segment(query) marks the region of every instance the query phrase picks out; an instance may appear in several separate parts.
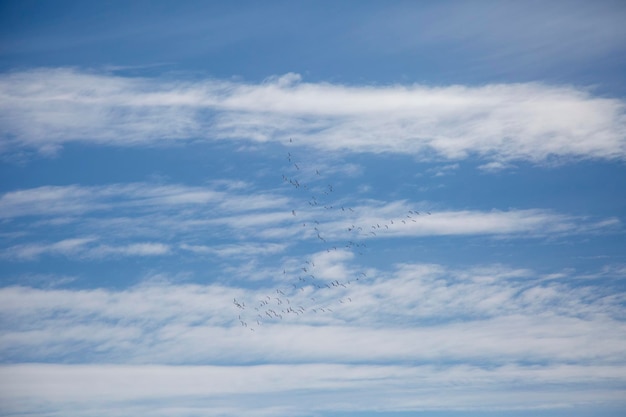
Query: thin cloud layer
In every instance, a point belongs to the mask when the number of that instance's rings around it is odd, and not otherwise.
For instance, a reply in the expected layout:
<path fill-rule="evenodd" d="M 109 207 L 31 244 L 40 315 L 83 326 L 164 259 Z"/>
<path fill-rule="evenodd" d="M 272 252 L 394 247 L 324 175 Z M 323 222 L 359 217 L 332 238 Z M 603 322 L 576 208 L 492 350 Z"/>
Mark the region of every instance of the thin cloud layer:
<path fill-rule="evenodd" d="M 8 233 L 4 238 L 4 250 L 0 257 L 6 260 L 30 261 L 46 256 L 61 256 L 83 260 L 135 256 L 158 256 L 181 254 L 226 258 L 259 257 L 279 254 L 295 243 L 314 242 L 334 251 L 347 247 L 353 250 L 364 247 L 366 241 L 436 236 L 489 236 L 493 238 L 556 238 L 571 235 L 615 233 L 622 229 L 619 218 L 590 218 L 540 209 L 416 211 L 424 203 L 413 203 L 405 200 L 385 202 L 359 199 L 358 195 L 344 195 L 342 202 L 331 207 L 300 201 L 284 190 L 250 193 L 251 186 L 222 191 L 212 186 L 189 186 L 177 184 L 128 183 L 98 186 L 46 186 L 8 192 L 0 196 L 0 215 Z M 348 206 L 351 197 L 356 199 L 353 206 Z"/>
<path fill-rule="evenodd" d="M 350 366 L 331 364 L 255 366 L 251 367 L 187 366 L 60 365 L 26 364 L 0 367 L 0 397 L 7 413 L 30 412 L 45 415 L 57 409 L 63 409 L 66 416 L 127 416 L 133 414 L 203 416 L 304 416 L 327 411 L 331 412 L 433 410 L 452 409 L 494 411 L 503 409 L 532 410 L 551 409 L 555 403 L 569 407 L 584 406 L 600 402 L 617 405 L 622 404 L 624 366 L 585 366 L 569 365 L 528 367 L 510 366 L 487 368 L 468 366 Z M 603 387 L 602 391 L 581 389 L 581 382 Z"/>
<path fill-rule="evenodd" d="M 0 78 L 0 104 L 2 111 L 3 153 L 22 148 L 36 149 L 41 152 L 54 152 L 70 141 L 121 146 L 163 145 L 175 141 L 233 139 L 259 142 L 297 140 L 301 144 L 328 151 L 410 153 L 424 159 L 442 159 L 459 160 L 474 156 L 493 161 L 525 160 L 541 162 L 554 158 L 588 158 L 623 159 L 626 155 L 626 125 L 625 104 L 622 100 L 595 96 L 590 90 L 569 86 L 553 86 L 536 83 L 524 84 L 500 84 L 471 87 L 462 86 L 432 87 L 418 85 L 400 86 L 350 86 L 334 84 L 301 82 L 299 75 L 289 74 L 257 84 L 221 80 L 183 81 L 126 77 L 61 68 L 5 73 Z"/>
<path fill-rule="evenodd" d="M 453 407 L 468 410 L 552 408 L 557 404 L 580 405 L 591 402 L 622 403 L 626 360 L 622 342 L 626 336 L 622 309 L 624 293 L 614 293 L 594 284 L 583 287 L 571 284 L 576 275 L 544 276 L 528 270 L 510 269 L 497 265 L 467 270 L 451 270 L 439 265 L 404 264 L 387 271 L 368 271 L 368 278 L 346 287 L 293 296 L 294 305 L 312 297 L 332 312 L 313 311 L 310 300 L 305 314 L 284 314 L 284 319 L 266 319 L 251 332 L 255 302 L 276 291 L 271 287 L 248 289 L 218 285 L 179 284 L 152 280 L 124 290 L 41 289 L 19 286 L 0 288 L 0 312 L 4 329 L 0 350 L 9 361 L 32 362 L 56 360 L 65 364 L 20 364 L 0 366 L 0 394 L 4 410 L 45 413 L 48 409 L 72 407 L 75 413 L 118 407 L 122 416 L 134 407 L 148 412 L 160 407 L 156 400 L 166 396 L 171 404 L 193 400 L 195 409 L 188 415 L 246 415 L 250 412 L 280 416 L 320 410 L 434 410 Z M 351 257 L 320 253 L 315 266 L 330 275 L 336 266 L 350 267 Z M 232 299 L 248 301 L 244 311 L 233 305 Z M 603 388 L 597 391 L 584 388 L 590 383 Z M 307 406 L 296 393 L 306 391 Z M 340 291 L 341 295 L 324 296 L 323 292 Z M 242 327 L 239 316 L 251 323 Z"/>
<path fill-rule="evenodd" d="M 160 280 L 152 280 L 124 290 L 93 289 L 89 290 L 49 289 L 16 286 L 0 288 L 0 313 L 5 324 L 0 348 L 4 357 L 32 361 L 54 358 L 80 363 L 106 360 L 127 363 L 197 364 L 206 362 L 231 364 L 270 363 L 348 362 L 353 363 L 419 361 L 484 363 L 535 362 L 561 363 L 579 361 L 605 364 L 625 361 L 621 342 L 626 335 L 621 305 L 625 300 L 623 292 L 614 293 L 593 283 L 577 287 L 569 283 L 576 276 L 571 274 L 546 281 L 544 276 L 525 270 L 512 270 L 497 265 L 464 271 L 450 270 L 438 265 L 406 264 L 384 271 L 369 270 L 363 275 L 355 272 L 352 257 L 323 252 L 316 257 L 312 271 L 319 279 L 306 281 L 297 289 L 288 282 L 261 281 L 255 290 L 222 285 L 176 284 Z M 339 270 L 341 285 L 317 286 L 316 282 L 336 280 Z M 265 311 L 282 313 L 273 316 Z"/>

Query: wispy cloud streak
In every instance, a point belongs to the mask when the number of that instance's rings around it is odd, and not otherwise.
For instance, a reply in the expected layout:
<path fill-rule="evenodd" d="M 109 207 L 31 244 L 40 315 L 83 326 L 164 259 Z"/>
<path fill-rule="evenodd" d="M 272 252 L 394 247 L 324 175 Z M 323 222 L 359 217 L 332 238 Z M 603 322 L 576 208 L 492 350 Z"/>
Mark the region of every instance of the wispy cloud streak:
<path fill-rule="evenodd" d="M 606 404 L 622 405 L 624 367 L 563 365 L 530 367 L 508 366 L 489 368 L 466 366 L 435 367 L 429 366 L 351 366 L 332 364 L 298 365 L 272 365 L 245 367 L 195 366 L 164 366 L 60 365 L 31 364 L 0 367 L 1 395 L 5 410 L 10 413 L 27 410 L 36 415 L 48 415 L 51 410 L 64 409 L 67 416 L 127 415 L 131 414 L 209 416 L 295 416 L 324 412 L 435 410 L 447 409 L 492 411 L 502 409 L 536 409 L 583 406 L 601 401 Z M 580 389 L 580 381 L 603 387 L 602 391 Z"/>
<path fill-rule="evenodd" d="M 593 361 L 597 363 L 624 362 L 622 344 L 626 334 L 621 304 L 626 301 L 623 292 L 614 293 L 594 285 L 575 287 L 567 283 L 570 277 L 547 281 L 532 271 L 509 269 L 499 266 L 462 271 L 449 270 L 435 265 L 401 265 L 390 271 L 368 270 L 367 278 L 354 273 L 351 258 L 324 253 L 316 258 L 312 273 L 328 281 L 337 279 L 346 284 L 319 288 L 310 280 L 299 289 L 293 289 L 290 282 L 262 281 L 256 290 L 221 285 L 175 284 L 159 281 L 148 282 L 122 291 L 99 289 L 88 290 L 42 289 L 16 286 L 0 289 L 0 312 L 4 323 L 1 347 L 3 357 L 32 361 L 48 358 L 83 360 L 111 360 L 132 363 L 202 363 L 206 361 L 229 363 L 335 361 L 357 363 L 407 361 L 477 361 L 481 363 Z M 268 308 L 283 313 L 280 319 L 264 314 Z M 232 301 L 238 300 L 246 306 L 239 310 Z M 303 306 L 298 315 L 287 310 Z M 594 343 L 601 337 L 603 344 Z"/>
<path fill-rule="evenodd" d="M 215 188 L 174 184 L 129 183 L 98 186 L 47 186 L 8 192 L 0 196 L 0 218 L 4 219 L 6 230 L 15 232 L 5 236 L 4 259 L 31 260 L 46 255 L 59 255 L 89 259 L 116 256 L 168 255 L 177 251 L 188 254 L 224 256 L 255 256 L 278 254 L 287 247 L 284 241 L 323 243 L 327 247 L 342 247 L 373 239 L 439 236 L 482 236 L 520 238 L 552 238 L 580 234 L 620 232 L 622 223 L 616 218 L 589 218 L 536 209 L 498 211 L 461 210 L 417 211 L 423 204 L 404 200 L 385 202 L 355 199 L 353 206 L 347 206 L 348 199 L 334 206 L 310 205 L 279 189 L 270 192 L 250 193 L 248 187 L 223 191 Z"/>
<path fill-rule="evenodd" d="M 315 297 L 333 313 L 313 312 L 309 303 L 306 314 L 265 321 L 253 331 L 241 325 L 237 315 L 253 323 L 255 313 L 235 308 L 231 299 L 246 300 L 250 310 L 269 293 L 277 293 L 270 287 L 246 289 L 220 285 L 177 284 L 155 279 L 124 290 L 39 289 L 15 286 L 0 289 L 0 315 L 2 319 L 0 351 L 8 362 L 68 361 L 74 365 L 21 364 L 0 366 L 3 408 L 45 414 L 46 408 L 70 407 L 78 413 L 102 400 L 102 407 L 118 407 L 122 414 L 134 406 L 150 411 L 159 397 L 166 396 L 171 402 L 194 397 L 198 414 L 221 403 L 224 407 L 215 415 L 235 415 L 252 411 L 274 415 L 295 415 L 313 410 L 401 410 L 537 408 L 598 402 L 619 404 L 623 396 L 625 358 L 622 345 L 626 334 L 623 312 L 624 294 L 601 289 L 598 285 L 574 286 L 572 274 L 546 277 L 534 272 L 494 265 L 466 270 L 452 270 L 436 265 L 405 264 L 386 271 L 368 271 L 368 278 L 340 290 L 344 293 L 325 298 L 321 290 L 313 294 L 306 290 L 301 299 Z M 316 274 L 332 274 L 338 264 L 349 269 L 352 257 L 321 253 L 316 259 Z M 307 390 L 306 405 L 296 392 Z M 284 409 L 271 408 L 279 397 Z M 586 389 L 590 382 L 602 390 Z M 304 302 L 294 294 L 293 304 Z"/>
<path fill-rule="evenodd" d="M 419 85 L 399 86 L 351 86 L 322 83 L 303 83 L 297 74 L 289 74 L 257 84 L 218 80 L 172 82 L 159 79 L 131 78 L 61 68 L 36 70 L 3 74 L 0 79 L 4 152 L 23 147 L 52 152 L 67 142 L 86 141 L 122 146 L 166 143 L 179 140 L 228 138 L 264 142 L 297 138 L 300 143 L 327 151 L 390 152 L 413 154 L 425 159 L 436 158 L 459 160 L 474 155 L 497 161 L 521 159 L 539 162 L 555 157 L 624 159 L 626 155 L 626 121 L 624 101 L 594 96 L 591 91 L 575 87 L 534 84 L 502 84 L 473 87 L 458 86 L 432 87 Z"/>

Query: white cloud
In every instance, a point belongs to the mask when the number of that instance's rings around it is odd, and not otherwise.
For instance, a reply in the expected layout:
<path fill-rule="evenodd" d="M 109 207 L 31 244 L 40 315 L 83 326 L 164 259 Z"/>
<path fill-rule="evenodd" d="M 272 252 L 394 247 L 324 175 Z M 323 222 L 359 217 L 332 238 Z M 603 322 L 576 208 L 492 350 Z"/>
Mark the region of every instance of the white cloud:
<path fill-rule="evenodd" d="M 484 171 L 489 172 L 496 172 L 515 167 L 514 165 L 506 163 L 499 161 L 494 161 L 478 166 L 478 168 Z"/>
<path fill-rule="evenodd" d="M 373 239 L 392 239 L 428 236 L 489 236 L 495 238 L 555 238 L 577 234 L 612 233 L 622 229 L 618 218 L 590 218 L 536 209 L 498 211 L 463 210 L 459 211 L 436 209 L 429 203 L 401 200 L 386 202 L 359 199 L 353 200 L 346 196 L 328 206 L 323 203 L 312 205 L 304 199 L 300 201 L 278 192 L 251 194 L 245 189 L 232 189 L 221 191 L 206 187 L 196 187 L 174 184 L 129 183 L 97 186 L 47 186 L 8 192 L 0 196 L 0 218 L 4 218 L 6 231 L 13 229 L 17 234 L 5 236 L 7 242 L 2 257 L 6 259 L 31 260 L 44 255 L 59 255 L 86 259 L 114 256 L 135 256 L 164 255 L 176 252 L 191 254 L 211 254 L 222 257 L 259 256 L 278 254 L 284 250 L 286 239 L 294 243 L 306 241 L 319 243 L 324 248 L 341 249 L 347 247 L 360 253 L 365 241 Z"/>
<path fill-rule="evenodd" d="M 135 406 L 148 413 L 165 395 L 169 405 L 192 401 L 198 409 L 173 415 L 204 415 L 224 404 L 216 415 L 242 415 L 252 411 L 272 415 L 296 415 L 313 411 L 478 409 L 550 408 L 582 403 L 617 404 L 623 398 L 626 328 L 623 315 L 624 293 L 604 290 L 595 285 L 575 286 L 577 276 L 570 273 L 539 275 L 529 270 L 490 265 L 454 271 L 438 265 L 404 264 L 387 271 L 368 270 L 362 275 L 356 272 L 349 252 L 320 253 L 311 257 L 307 271 L 348 285 L 318 288 L 310 281 L 301 284 L 295 264 L 285 265 L 286 275 L 281 283 L 259 282 L 254 290 L 221 285 L 175 284 L 166 280 L 150 280 L 125 290 L 6 287 L 0 289 L 0 355 L 12 362 L 69 361 L 83 365 L 20 364 L 0 366 L 0 400 L 5 410 L 46 414 L 46 408 L 63 409 L 65 415 L 85 415 L 86 410 L 111 407 L 121 415 L 132 414 Z M 283 319 L 264 318 L 265 308 L 277 310 L 303 305 L 300 315 L 283 311 Z M 291 398 L 279 412 L 269 406 L 278 398 Z M 329 276 L 340 269 L 354 278 Z M 307 390 L 306 403 L 295 393 Z M 269 300 L 269 306 L 254 310 L 263 300 Z M 245 310 L 235 307 L 233 300 L 246 304 Z M 292 288 L 291 281 L 304 289 Z M 614 275 L 624 271 L 612 268 Z"/>
<path fill-rule="evenodd" d="M 402 201 L 383 203 L 370 202 L 370 206 L 357 206 L 353 209 L 356 214 L 350 218 L 340 221 L 334 220 L 325 225 L 331 236 L 339 234 L 348 237 L 352 236 L 356 239 L 372 239 L 413 236 L 472 235 L 515 236 L 559 236 L 557 235 L 607 231 L 620 229 L 620 222 L 617 218 L 601 219 L 591 219 L 556 213 L 548 210 L 533 209 L 501 211 L 497 210 L 485 211 L 468 210 L 454 211 L 450 210 L 440 211 L 422 208 L 422 204 Z"/>
<path fill-rule="evenodd" d="M 0 105 L 3 109 L 2 134 L 6 139 L 3 151 L 24 147 L 52 151 L 67 142 L 85 140 L 122 146 L 159 143 L 197 138 L 228 138 L 258 141 L 287 141 L 291 136 L 300 144 L 329 151 L 392 152 L 413 154 L 423 158 L 463 159 L 475 154 L 499 163 L 519 159 L 540 162 L 552 157 L 625 159 L 626 153 L 626 120 L 623 100 L 594 96 L 589 90 L 573 87 L 536 84 L 504 84 L 469 87 L 460 86 L 432 87 L 418 85 L 400 86 L 349 86 L 324 83 L 303 83 L 293 74 L 272 79 L 260 84 L 249 84 L 217 80 L 172 83 L 157 79 L 129 78 L 60 68 L 8 73 L 0 77 Z"/>
<path fill-rule="evenodd" d="M 122 246 L 114 246 L 102 245 L 94 248 L 89 251 L 88 256 L 93 257 L 100 257 L 112 255 L 135 256 L 149 256 L 169 254 L 170 248 L 168 245 L 160 243 L 144 242 L 142 243 L 135 243 Z"/>
<path fill-rule="evenodd" d="M 27 364 L 0 366 L 0 393 L 6 412 L 14 413 L 27 411 L 36 415 L 48 415 L 53 410 L 62 410 L 66 416 L 122 416 L 142 414 L 170 416 L 289 416 L 334 411 L 395 411 L 452 409 L 463 410 L 535 409 L 605 404 L 623 405 L 624 366 L 569 365 L 525 367 L 509 366 L 486 368 L 471 366 L 349 366 L 338 364 L 270 365 L 238 367 L 204 366 L 174 366 L 64 365 Z M 586 383 L 603 388 L 594 390 L 585 390 Z M 167 400 L 168 406 L 164 407 L 162 400 Z M 306 397 L 297 394 L 306 391 Z"/>
<path fill-rule="evenodd" d="M 245 187 L 220 191 L 209 187 L 194 187 L 175 184 L 167 185 L 144 183 L 130 183 L 99 186 L 47 186 L 9 192 L 0 196 L 0 218 L 4 218 L 8 228 L 20 229 L 21 233 L 7 239 L 19 242 L 6 248 L 2 257 L 16 259 L 34 259 L 44 254 L 72 256 L 87 258 L 98 258 L 115 255 L 131 256 L 160 255 L 167 254 L 173 249 L 169 243 L 162 240 L 178 236 L 180 240 L 201 240 L 197 243 L 183 243 L 179 248 L 196 252 L 205 245 L 206 239 L 202 239 L 208 229 L 215 236 L 224 226 L 250 233 L 260 226 L 271 225 L 288 227 L 293 221 L 289 212 L 285 208 L 290 199 L 277 194 L 251 193 Z M 280 249 L 270 242 L 261 250 L 253 245 L 246 247 L 253 253 L 275 253 Z M 214 252 L 224 255 L 235 252 L 223 246 Z M 234 244 L 245 236 L 231 236 L 227 239 Z M 41 242 L 41 235 L 47 235 L 49 231 L 53 238 L 47 238 L 48 242 Z M 89 234 L 89 239 L 75 236 Z M 253 235 L 257 235 L 262 232 L 258 230 Z M 49 243 L 55 237 L 57 242 Z M 219 234 L 226 234 L 223 229 Z"/>
<path fill-rule="evenodd" d="M 91 244 L 99 239 L 91 237 L 84 238 L 71 238 L 52 243 L 30 243 L 17 245 L 6 248 L 1 256 L 3 259 L 26 261 L 33 260 L 45 255 L 62 255 L 68 257 L 72 257 L 85 259 L 92 258 L 100 258 L 114 256 L 147 256 L 164 255 L 170 253 L 170 247 L 166 244 L 150 242 L 142 242 L 123 245 Z"/>
<path fill-rule="evenodd" d="M 259 244 L 245 244 L 220 245 L 211 246 L 203 245 L 195 245 L 181 244 L 181 249 L 198 254 L 213 254 L 222 257 L 243 257 L 273 254 L 283 252 L 287 246 L 286 244 L 267 243 Z"/>
<path fill-rule="evenodd" d="M 547 281 L 527 270 L 513 270 L 498 266 L 460 271 L 449 270 L 435 265 L 402 265 L 391 271 L 368 270 L 362 274 L 356 270 L 348 253 L 313 256 L 306 272 L 300 272 L 292 265 L 285 265 L 287 273 L 280 282 L 258 282 L 256 290 L 216 285 L 173 284 L 153 281 L 121 291 L 99 289 L 83 290 L 6 287 L 0 290 L 0 313 L 10 325 L 4 327 L 0 349 L 5 357 L 17 356 L 29 361 L 47 357 L 73 357 L 94 360 L 102 356 L 129 363 L 203 363 L 207 361 L 234 363 L 262 361 L 278 362 L 341 361 L 360 363 L 375 361 L 462 361 L 500 364 L 512 361 L 549 362 L 590 361 L 604 363 L 625 361 L 622 348 L 626 333 L 621 305 L 625 300 L 624 294 L 605 293 L 594 286 L 576 287 L 567 284 L 571 276 Z M 282 320 L 268 314 L 269 308 L 282 314 Z M 232 300 L 245 305 L 244 309 L 237 308 Z M 327 286 L 333 279 L 340 284 Z M 603 344 L 594 343 L 601 337 Z M 240 320 L 249 323 L 241 327 Z M 90 326 L 99 331 L 87 331 Z"/>
<path fill-rule="evenodd" d="M 87 244 L 96 240 L 95 238 L 87 237 L 85 238 L 75 238 L 65 239 L 57 242 L 44 244 L 38 243 L 23 244 L 10 247 L 5 249 L 2 255 L 4 259 L 32 260 L 46 254 L 72 256 L 83 252 Z"/>
<path fill-rule="evenodd" d="M 118 209 L 130 208 L 140 210 L 191 205 L 201 205 L 211 203 L 223 203 L 226 193 L 203 187 L 186 186 L 177 184 L 167 185 L 161 185 L 148 183 L 128 183 L 100 186 L 84 186 L 76 185 L 54 186 L 43 186 L 35 188 L 6 192 L 0 199 L 0 217 L 5 218 L 42 215 L 71 215 L 110 209 L 114 206 Z M 281 201 L 274 201 L 275 206 Z M 264 195 L 256 198 L 263 199 Z M 271 200 L 270 196 L 265 199 Z"/>

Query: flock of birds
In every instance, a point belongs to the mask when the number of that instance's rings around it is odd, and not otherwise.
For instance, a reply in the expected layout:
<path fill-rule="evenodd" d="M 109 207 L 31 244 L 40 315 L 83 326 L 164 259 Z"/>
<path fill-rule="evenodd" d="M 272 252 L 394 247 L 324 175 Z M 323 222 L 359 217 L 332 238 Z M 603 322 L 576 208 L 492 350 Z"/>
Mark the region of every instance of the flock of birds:
<path fill-rule="evenodd" d="M 365 271 L 355 271 L 352 275 L 337 279 L 317 274 L 315 259 L 307 259 L 299 265 L 293 265 L 282 270 L 281 285 L 252 303 L 237 298 L 233 298 L 233 304 L 238 310 L 238 320 L 241 326 L 253 332 L 261 326 L 308 314 L 318 314 L 332 313 L 334 308 L 346 306 L 353 302 L 352 294 L 350 287 L 369 277 Z M 345 250 L 363 255 L 367 247 L 365 239 L 375 237 L 381 231 L 416 221 L 414 217 L 422 215 L 432 215 L 429 211 L 408 210 L 403 218 L 390 219 L 384 222 L 380 221 L 370 225 L 357 225 L 349 221 L 344 230 L 350 234 L 350 239 L 341 242 L 325 233 L 324 221 L 319 220 L 329 216 L 312 216 L 311 212 L 320 214 L 320 210 L 344 214 L 348 218 L 354 220 L 358 208 L 349 207 L 334 199 L 335 187 L 331 184 L 319 185 L 323 176 L 319 169 L 307 170 L 289 150 L 286 157 L 289 164 L 289 172 L 281 174 L 283 183 L 306 195 L 304 206 L 290 209 L 291 215 L 298 220 L 306 237 L 315 238 L 323 244 L 326 252 Z M 306 213 L 300 222 L 301 213 Z M 293 140 L 289 139 L 289 145 L 293 144 Z"/>

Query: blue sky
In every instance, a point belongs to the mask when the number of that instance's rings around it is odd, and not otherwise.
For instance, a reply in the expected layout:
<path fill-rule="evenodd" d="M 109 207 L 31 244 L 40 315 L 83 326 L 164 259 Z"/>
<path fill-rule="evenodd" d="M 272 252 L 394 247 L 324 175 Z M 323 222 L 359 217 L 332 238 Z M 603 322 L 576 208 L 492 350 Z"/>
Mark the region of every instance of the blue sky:
<path fill-rule="evenodd" d="M 622 416 L 626 410 L 626 240 L 626 166 L 626 7 L 620 2 L 367 2 L 7 2 L 0 5 L 0 416 L 308 416 L 323 417 L 486 416 Z"/>

